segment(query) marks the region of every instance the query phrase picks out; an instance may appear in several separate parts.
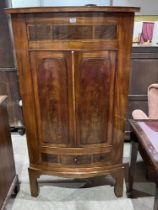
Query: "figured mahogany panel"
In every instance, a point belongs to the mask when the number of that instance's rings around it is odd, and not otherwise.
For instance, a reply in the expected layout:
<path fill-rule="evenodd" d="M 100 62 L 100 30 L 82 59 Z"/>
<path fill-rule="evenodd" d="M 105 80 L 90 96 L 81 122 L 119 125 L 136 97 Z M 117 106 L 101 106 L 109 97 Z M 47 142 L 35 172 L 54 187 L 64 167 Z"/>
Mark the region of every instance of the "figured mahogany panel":
<path fill-rule="evenodd" d="M 95 38 L 98 39 L 107 39 L 112 40 L 117 38 L 117 25 L 115 24 L 111 25 L 113 24 L 109 25 L 111 24 L 107 25 L 96 25 L 95 28 Z"/>
<path fill-rule="evenodd" d="M 37 114 L 39 122 L 38 121 L 39 127 L 39 138 L 41 139 L 41 143 L 52 144 L 68 144 L 69 138 L 68 134 L 69 126 L 69 121 L 68 117 L 69 113 L 68 108 L 68 76 L 67 61 L 63 53 L 41 52 L 33 53 L 31 55 L 31 59 L 32 71 L 34 83 L 34 90 L 36 105 Z"/>
<path fill-rule="evenodd" d="M 41 24 L 28 25 L 27 27 L 28 39 L 31 41 L 53 40 L 71 40 L 90 39 L 104 39 L 113 40 L 117 38 L 117 26 L 116 24 L 96 25 L 59 25 L 45 24 L 41 23 Z"/>
<path fill-rule="evenodd" d="M 34 41 L 51 40 L 73 40 L 79 39 L 77 40 L 84 39 L 92 39 L 92 25 L 84 26 L 86 25 L 57 25 L 39 24 L 36 24 L 32 25 L 28 25 L 27 29 L 28 33 L 28 37 L 30 41 Z"/>
<path fill-rule="evenodd" d="M 51 38 L 52 32 L 51 34 L 51 29 L 50 25 L 43 25 L 37 24 L 39 25 L 29 25 L 28 28 L 28 32 L 29 40 L 50 40 Z"/>
<path fill-rule="evenodd" d="M 90 26 L 80 25 L 63 25 L 61 26 L 57 25 L 59 26 L 54 26 L 53 29 L 53 38 L 56 40 L 64 40 L 68 39 L 66 40 L 81 39 L 91 39 L 92 37 L 92 26 L 88 25 Z"/>
<path fill-rule="evenodd" d="M 116 51 L 101 51 L 95 52 L 79 53 L 75 55 L 76 65 L 75 71 L 76 87 L 76 104 L 77 126 L 77 130 L 78 144 L 84 145 L 99 144 L 108 144 L 111 142 L 112 138 L 113 111 L 114 97 L 114 83 L 115 79 L 116 57 Z"/>

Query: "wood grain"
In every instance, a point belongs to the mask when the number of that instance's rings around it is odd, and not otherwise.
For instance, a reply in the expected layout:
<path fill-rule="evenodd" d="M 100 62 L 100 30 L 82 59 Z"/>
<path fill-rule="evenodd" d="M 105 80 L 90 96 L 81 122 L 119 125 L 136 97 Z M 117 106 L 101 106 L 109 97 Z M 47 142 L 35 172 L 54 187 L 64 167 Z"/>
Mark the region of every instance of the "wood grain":
<path fill-rule="evenodd" d="M 128 13 L 126 12 L 130 13 L 139 12 L 140 8 L 136 7 L 103 7 L 99 6 L 93 7 L 89 7 L 83 6 L 85 7 L 80 6 L 82 7 L 46 7 L 28 8 L 12 8 L 6 9 L 6 13 L 10 14 L 19 13 L 38 13 L 61 12 L 99 12 L 116 13 L 114 12 L 119 13 L 123 12 Z"/>
<path fill-rule="evenodd" d="M 75 7 L 68 7 L 64 8 L 46 8 L 12 9 L 8 10 L 12 15 L 13 28 L 15 39 L 19 69 L 21 93 L 24 104 L 24 113 L 26 125 L 28 147 L 30 159 L 30 165 L 29 169 L 31 193 L 34 197 L 38 195 L 38 188 L 37 179 L 40 175 L 45 174 L 57 175 L 74 178 L 83 178 L 110 174 L 116 179 L 115 192 L 116 196 L 121 196 L 123 188 L 123 166 L 122 162 L 123 148 L 123 140 L 127 103 L 128 85 L 130 66 L 132 35 L 134 16 L 134 11 L 138 11 L 138 8 L 125 8 L 97 7 L 93 8 L 83 7 L 79 8 Z M 32 35 L 33 39 L 31 41 L 28 30 L 30 25 L 39 26 L 39 25 L 50 26 L 51 30 L 56 27 L 56 32 L 51 35 L 51 40 L 47 40 L 51 31 L 42 29 L 40 35 Z M 76 17 L 78 22 L 74 24 L 69 21 L 71 17 Z M 36 34 L 41 30 L 34 28 Z M 55 35 L 56 40 L 52 40 Z"/>
<path fill-rule="evenodd" d="M 115 67 L 116 59 L 116 51 L 99 51 L 97 52 L 76 53 L 75 77 L 76 93 L 76 108 L 77 128 L 78 144 L 82 146 L 86 144 L 102 144 L 100 143 L 109 144 L 111 141 L 113 121 L 112 123 L 113 116 L 114 96 L 113 94 L 115 81 L 115 73 L 116 65 Z"/>
<path fill-rule="evenodd" d="M 31 67 L 32 71 L 33 83 L 35 93 L 36 115 L 38 116 L 39 134 L 42 143 L 62 144 L 67 145 L 69 142 L 68 132 L 69 130 L 69 124 L 68 117 L 69 119 L 68 106 L 68 77 L 69 71 L 67 68 L 67 60 L 62 53 L 48 52 L 43 53 L 43 52 L 31 53 Z M 42 108 L 45 107 L 45 109 Z"/>
<path fill-rule="evenodd" d="M 10 132 L 9 127 L 8 115 L 7 110 L 7 103 L 6 96 L 0 96 L 0 136 L 1 134 L 0 143 L 0 160 L 1 158 L 0 171 L 0 209 L 4 209 L 4 205 L 5 206 L 8 199 L 16 186 L 17 185 L 18 185 L 16 173 L 15 168 L 14 158 Z"/>

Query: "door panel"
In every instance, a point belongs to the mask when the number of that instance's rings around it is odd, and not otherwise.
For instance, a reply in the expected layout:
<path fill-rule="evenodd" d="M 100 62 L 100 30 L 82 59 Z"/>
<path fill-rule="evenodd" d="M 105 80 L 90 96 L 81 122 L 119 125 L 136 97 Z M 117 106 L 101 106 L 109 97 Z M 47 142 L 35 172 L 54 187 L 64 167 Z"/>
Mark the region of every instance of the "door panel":
<path fill-rule="evenodd" d="M 70 72 L 69 71 L 69 65 L 71 61 L 68 54 L 53 52 L 31 52 L 31 66 L 33 78 L 34 92 L 35 95 L 36 113 L 38 116 L 39 122 L 37 122 L 39 125 L 38 135 L 42 144 L 57 144 L 63 146 L 67 144 L 67 147 L 70 141 L 69 134 L 69 129 L 70 125 L 69 118 L 69 106 L 71 106 L 68 99 L 69 97 L 68 93 L 69 79 Z"/>
<path fill-rule="evenodd" d="M 113 113 L 114 97 L 114 83 L 115 79 L 116 59 L 116 51 L 96 51 L 90 52 L 77 53 L 74 55 L 75 63 L 75 73 L 76 95 L 76 100 L 77 132 L 77 143 L 81 146 L 91 145 L 98 144 L 111 144 L 112 136 Z"/>

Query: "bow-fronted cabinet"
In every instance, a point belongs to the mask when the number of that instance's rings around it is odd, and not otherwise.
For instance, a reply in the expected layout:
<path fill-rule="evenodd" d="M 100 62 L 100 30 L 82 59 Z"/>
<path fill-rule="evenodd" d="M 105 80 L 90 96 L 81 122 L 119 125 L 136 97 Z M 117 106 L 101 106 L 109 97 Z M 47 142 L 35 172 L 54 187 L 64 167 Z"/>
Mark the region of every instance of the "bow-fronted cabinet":
<path fill-rule="evenodd" d="M 38 189 L 37 178 L 43 174 L 57 175 L 66 177 L 77 178 L 84 178 L 110 174 L 116 179 L 115 192 L 117 196 L 122 196 L 123 178 L 123 170 L 122 158 L 123 154 L 124 130 L 127 106 L 128 86 L 131 58 L 131 49 L 134 12 L 140 10 L 136 8 L 112 7 L 55 7 L 53 8 L 28 8 L 10 9 L 6 11 L 11 14 L 15 42 L 23 106 L 30 162 L 29 170 L 31 190 L 33 196 L 38 196 Z"/>

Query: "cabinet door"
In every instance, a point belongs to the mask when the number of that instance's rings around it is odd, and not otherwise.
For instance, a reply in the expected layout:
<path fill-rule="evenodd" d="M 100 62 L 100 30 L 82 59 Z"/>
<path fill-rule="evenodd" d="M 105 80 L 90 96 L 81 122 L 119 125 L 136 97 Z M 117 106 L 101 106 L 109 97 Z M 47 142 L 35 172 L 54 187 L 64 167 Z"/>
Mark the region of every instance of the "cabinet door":
<path fill-rule="evenodd" d="M 72 133 L 73 129 L 70 130 L 71 124 L 71 118 L 72 120 L 71 113 L 68 107 L 71 107 L 71 88 L 69 88 L 71 85 L 71 81 L 70 77 L 71 75 L 70 71 L 71 61 L 70 57 L 68 53 L 56 52 L 47 52 L 40 51 L 36 52 L 31 52 L 30 56 L 31 58 L 31 69 L 32 73 L 34 90 L 35 100 L 36 114 L 38 126 L 38 138 L 40 139 L 40 143 L 44 145 L 48 144 L 62 146 L 68 146 L 73 140 L 73 135 Z"/>
<path fill-rule="evenodd" d="M 113 111 L 114 101 L 114 91 L 116 63 L 116 59 L 117 55 L 116 51 L 94 51 L 90 52 L 83 52 L 74 54 L 75 64 L 75 73 L 76 95 L 76 111 L 77 145 L 81 146 L 106 145 L 110 145 L 112 142 Z"/>

